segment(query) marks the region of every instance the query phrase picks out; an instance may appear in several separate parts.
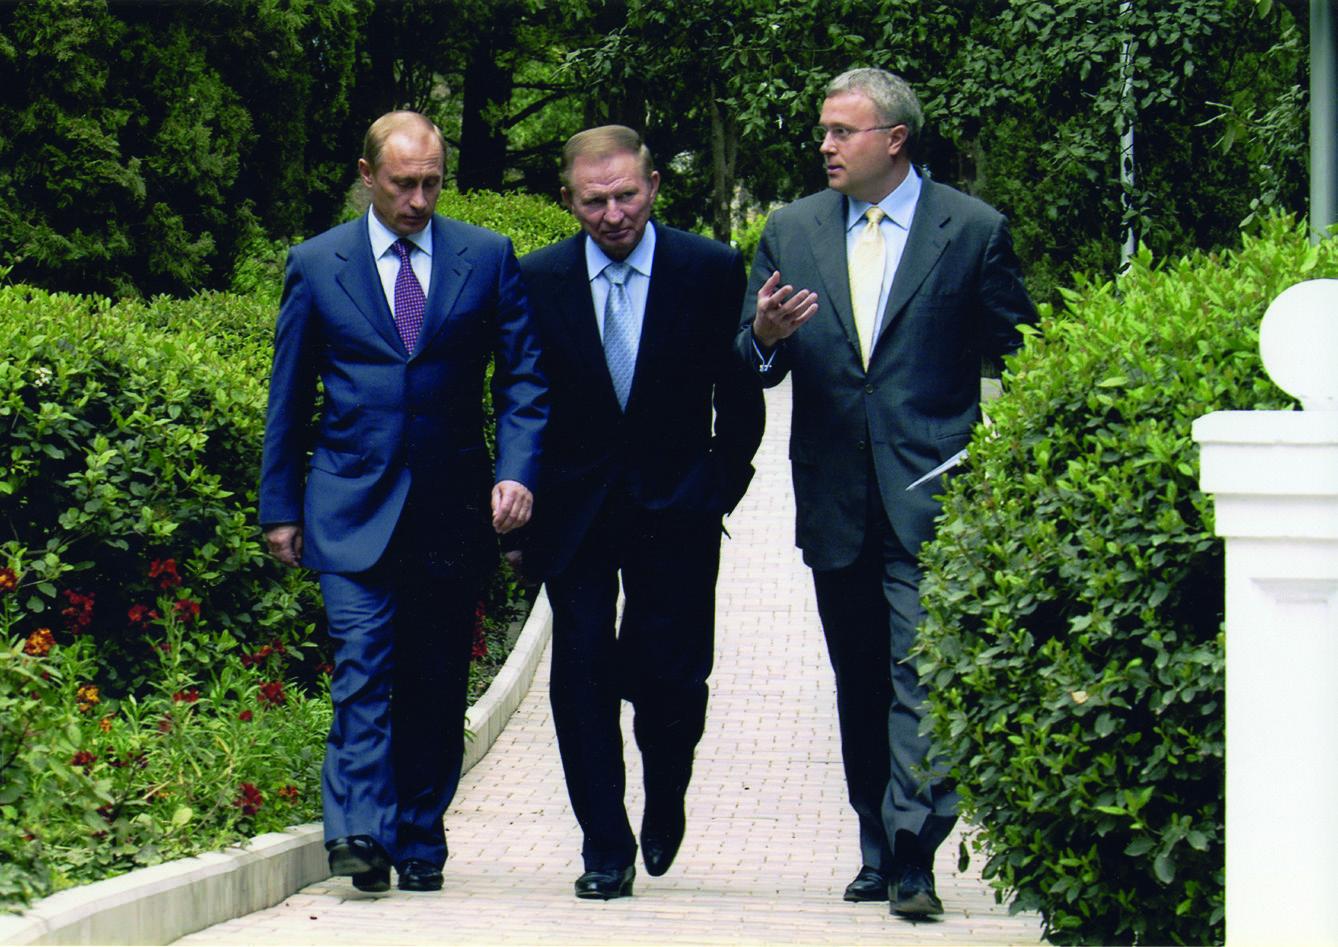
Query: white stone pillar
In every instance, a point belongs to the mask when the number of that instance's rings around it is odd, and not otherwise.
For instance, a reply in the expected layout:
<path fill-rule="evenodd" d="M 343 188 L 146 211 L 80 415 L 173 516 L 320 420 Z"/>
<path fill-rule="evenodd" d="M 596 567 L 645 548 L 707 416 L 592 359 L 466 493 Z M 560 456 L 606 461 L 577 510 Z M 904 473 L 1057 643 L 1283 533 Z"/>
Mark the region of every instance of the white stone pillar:
<path fill-rule="evenodd" d="M 1215 498 L 1216 531 L 1225 541 L 1226 601 L 1226 931 L 1228 945 L 1338 944 L 1338 280 L 1314 280 L 1288 288 L 1272 303 L 1261 326 L 1261 355 L 1272 380 L 1302 403 L 1302 411 L 1238 411 L 1213 413 L 1195 421 L 1192 435 L 1201 447 L 1201 486 Z"/>

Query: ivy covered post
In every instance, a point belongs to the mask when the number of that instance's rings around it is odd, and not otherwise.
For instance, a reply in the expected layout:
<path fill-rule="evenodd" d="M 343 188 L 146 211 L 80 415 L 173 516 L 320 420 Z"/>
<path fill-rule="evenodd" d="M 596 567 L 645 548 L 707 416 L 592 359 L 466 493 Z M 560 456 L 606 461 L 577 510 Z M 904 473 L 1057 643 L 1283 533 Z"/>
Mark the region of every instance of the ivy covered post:
<path fill-rule="evenodd" d="M 1338 301 L 1338 279 L 1321 279 L 1295 284 L 1275 298 L 1260 328 L 1260 355 L 1273 382 L 1302 402 L 1302 411 L 1220 411 L 1197 419 L 1192 436 L 1201 446 L 1201 485 L 1215 497 L 1216 533 L 1225 540 L 1226 626 L 1226 931 L 1229 944 L 1338 943 L 1338 900 L 1332 888 L 1338 873 L 1338 577 Z"/>

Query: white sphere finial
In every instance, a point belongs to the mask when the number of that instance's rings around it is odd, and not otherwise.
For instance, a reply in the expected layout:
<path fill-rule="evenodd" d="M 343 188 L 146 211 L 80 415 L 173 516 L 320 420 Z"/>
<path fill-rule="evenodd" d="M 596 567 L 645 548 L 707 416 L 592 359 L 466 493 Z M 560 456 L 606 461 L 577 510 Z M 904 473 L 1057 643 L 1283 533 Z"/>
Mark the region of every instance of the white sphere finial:
<path fill-rule="evenodd" d="M 1260 354 L 1268 374 L 1279 387 L 1300 401 L 1304 409 L 1312 411 L 1338 411 L 1338 279 L 1316 279 L 1295 284 L 1279 294 L 1267 309 L 1260 327 Z"/>

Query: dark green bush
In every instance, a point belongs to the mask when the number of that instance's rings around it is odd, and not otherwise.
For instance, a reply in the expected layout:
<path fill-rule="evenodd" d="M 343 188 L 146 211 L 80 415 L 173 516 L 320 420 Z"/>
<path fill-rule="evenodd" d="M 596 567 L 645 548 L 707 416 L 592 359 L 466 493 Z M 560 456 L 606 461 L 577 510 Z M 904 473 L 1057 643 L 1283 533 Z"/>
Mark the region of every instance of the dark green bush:
<path fill-rule="evenodd" d="M 151 607 L 158 594 L 186 583 L 211 626 L 258 645 L 278 636 L 290 643 L 308 639 L 319 612 L 310 581 L 275 564 L 263 551 L 254 511 L 269 354 L 270 308 L 244 297 L 215 295 L 175 304 L 162 298 L 151 305 L 45 292 L 21 285 L 0 287 L 0 420 L 5 463 L 0 475 L 0 510 L 7 528 L 0 553 L 22 577 L 20 633 L 41 625 L 61 632 L 92 635 L 98 643 L 102 685 L 117 693 L 138 690 L 145 681 L 146 623 L 130 616 L 135 606 Z"/>
<path fill-rule="evenodd" d="M 1191 425 L 1198 416 L 1220 409 L 1285 409 L 1293 403 L 1266 378 L 1257 353 L 1258 325 L 1267 305 L 1286 287 L 1303 279 L 1338 276 L 1338 237 L 1312 248 L 1299 228 L 1274 220 L 1236 252 L 1193 255 L 1157 268 L 1145 250 L 1117 284 L 1084 284 L 1067 294 L 1063 313 L 1048 312 L 1009 366 L 1004 397 L 991 406 L 995 427 L 978 429 L 970 447 L 970 472 L 951 480 L 937 538 L 924 550 L 926 618 L 918 658 L 931 695 L 930 724 L 961 788 L 964 815 L 980 827 L 976 847 L 985 853 L 984 876 L 1018 909 L 1039 911 L 1054 943 L 1209 943 L 1223 940 L 1223 548 L 1212 532 L 1212 500 L 1201 492 Z"/>

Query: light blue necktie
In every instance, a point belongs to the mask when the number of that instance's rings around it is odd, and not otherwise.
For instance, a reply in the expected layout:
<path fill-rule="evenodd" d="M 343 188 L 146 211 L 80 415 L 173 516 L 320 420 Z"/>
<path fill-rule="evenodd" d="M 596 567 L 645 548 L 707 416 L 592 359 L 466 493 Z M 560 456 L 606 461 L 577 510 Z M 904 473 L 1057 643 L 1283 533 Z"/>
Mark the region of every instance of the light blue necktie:
<path fill-rule="evenodd" d="M 606 362 L 620 406 L 625 410 L 627 403 L 635 367 L 637 342 L 632 317 L 632 304 L 625 284 L 632 268 L 626 262 L 615 262 L 607 265 L 603 272 L 610 284 L 604 312 L 604 349 Z"/>

